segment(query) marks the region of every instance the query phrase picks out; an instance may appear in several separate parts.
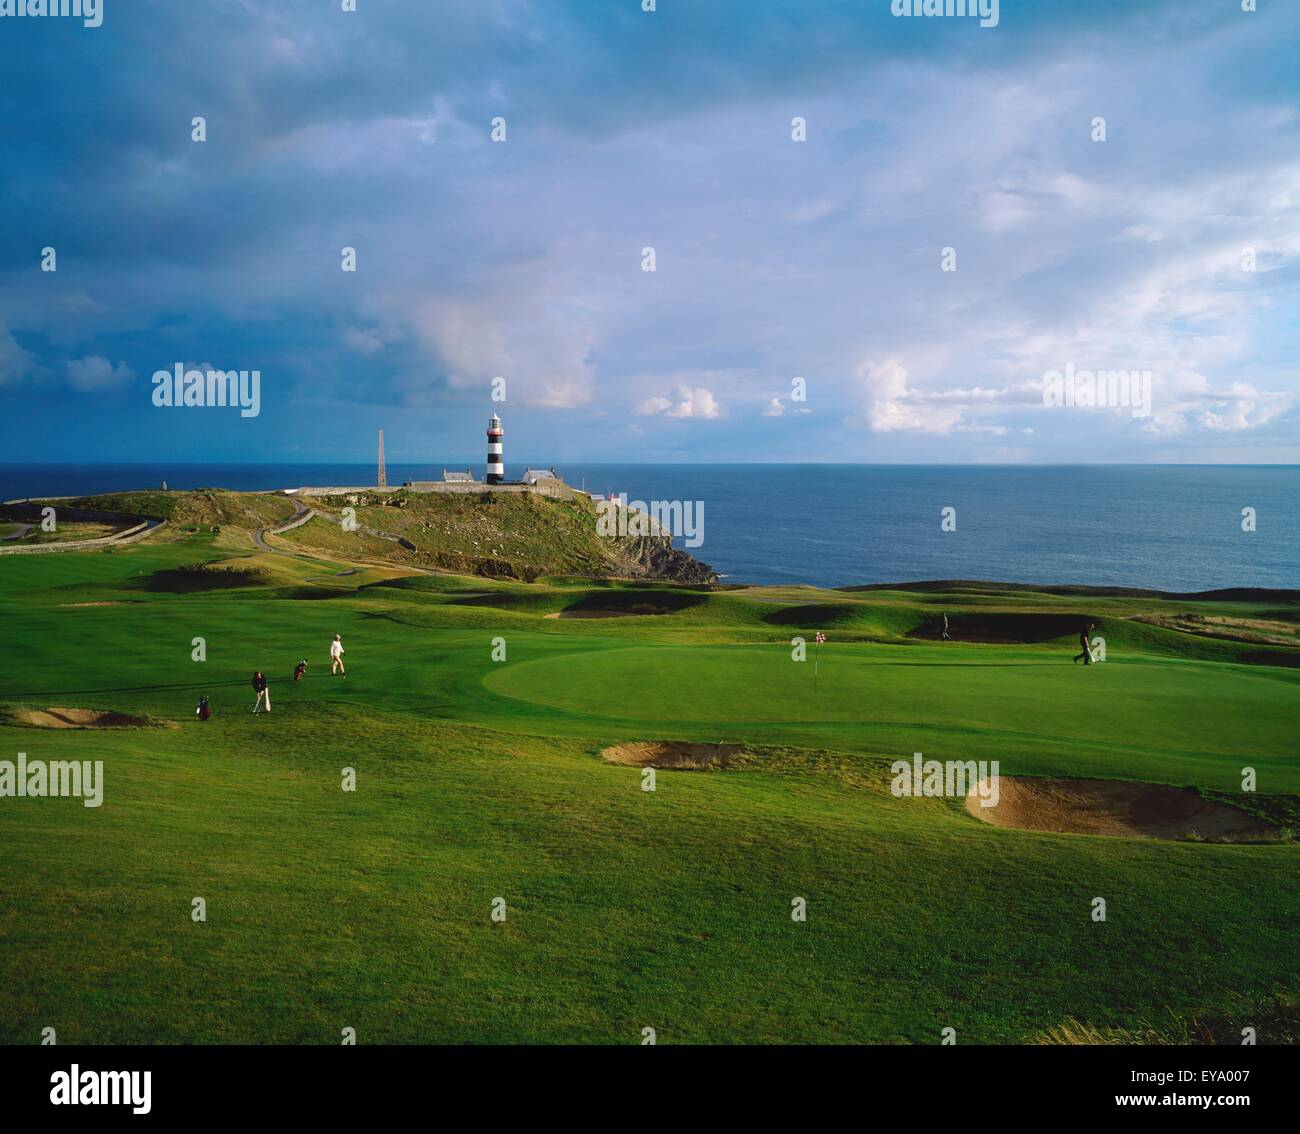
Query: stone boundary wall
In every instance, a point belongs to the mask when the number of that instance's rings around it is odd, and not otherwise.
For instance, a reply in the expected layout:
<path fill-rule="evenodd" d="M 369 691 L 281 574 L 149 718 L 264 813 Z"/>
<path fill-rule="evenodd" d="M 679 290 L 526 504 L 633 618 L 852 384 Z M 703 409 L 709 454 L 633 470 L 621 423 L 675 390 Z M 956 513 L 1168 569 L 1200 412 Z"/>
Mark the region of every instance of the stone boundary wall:
<path fill-rule="evenodd" d="M 0 545 L 0 555 L 29 554 L 45 554 L 70 551 L 99 549 L 134 542 L 166 525 L 166 520 L 154 517 L 146 517 L 134 526 L 108 536 L 95 539 L 12 546 Z"/>
<path fill-rule="evenodd" d="M 279 534 L 293 530 L 305 524 L 319 514 L 309 508 L 305 508 L 301 513 L 297 513 L 284 522 L 266 529 L 267 534 Z"/>
<path fill-rule="evenodd" d="M 530 493 L 565 500 L 584 494 L 561 481 L 551 482 L 540 481 L 536 484 L 509 483 L 496 485 L 488 485 L 481 482 L 467 483 L 415 482 L 409 486 L 321 487 L 302 487 L 289 494 L 291 499 L 295 497 L 301 498 L 371 494 L 392 494 L 403 490 L 415 493 L 472 494 L 504 493 L 509 494 Z"/>

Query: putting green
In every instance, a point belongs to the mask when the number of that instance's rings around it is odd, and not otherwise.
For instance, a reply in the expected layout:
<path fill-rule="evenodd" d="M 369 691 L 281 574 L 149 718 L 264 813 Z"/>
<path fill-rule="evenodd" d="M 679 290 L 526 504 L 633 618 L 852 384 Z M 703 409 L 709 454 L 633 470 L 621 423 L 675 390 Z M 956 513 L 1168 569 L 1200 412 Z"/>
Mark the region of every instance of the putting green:
<path fill-rule="evenodd" d="M 1243 764 L 1277 765 L 1288 791 L 1295 787 L 1295 721 L 1300 719 L 1300 682 L 1282 670 L 1141 658 L 1083 667 L 1063 652 L 952 646 L 940 648 L 857 645 L 823 648 L 814 692 L 813 661 L 795 663 L 787 646 L 638 646 L 553 655 L 495 667 L 483 679 L 489 692 L 517 701 L 651 729 L 654 736 L 723 728 L 728 739 L 833 742 L 868 751 L 1010 761 L 1003 771 L 1092 769 L 1094 774 L 1140 778 L 1155 769 L 1176 782 L 1201 780 L 1224 789 L 1239 783 Z"/>

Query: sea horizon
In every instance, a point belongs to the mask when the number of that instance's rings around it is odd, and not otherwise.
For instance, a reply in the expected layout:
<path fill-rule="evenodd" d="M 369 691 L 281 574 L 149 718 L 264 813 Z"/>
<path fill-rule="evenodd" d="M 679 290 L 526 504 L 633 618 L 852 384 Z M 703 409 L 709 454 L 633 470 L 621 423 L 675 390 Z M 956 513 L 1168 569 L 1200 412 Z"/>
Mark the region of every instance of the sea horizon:
<path fill-rule="evenodd" d="M 558 462 L 512 457 L 511 464 L 528 467 L 557 464 L 640 466 L 683 465 L 762 467 L 771 466 L 888 467 L 966 467 L 979 468 L 1124 467 L 1147 468 L 1151 467 L 1274 468 L 1300 468 L 1300 460 L 1287 462 L 1135 461 L 1027 461 L 1007 462 L 985 461 L 814 461 L 808 460 L 734 461 L 680 460 L 604 461 L 594 460 Z M 92 462 L 60 461 L 0 461 L 0 469 L 76 467 L 133 467 L 148 468 L 169 466 L 194 467 L 340 467 L 376 468 L 375 460 L 327 461 L 232 460 L 148 461 L 109 460 Z M 436 463 L 441 467 L 482 464 L 482 453 L 471 457 L 451 458 Z M 390 461 L 388 467 L 426 467 L 427 462 Z"/>
<path fill-rule="evenodd" d="M 941 580 L 972 580 L 1046 586 L 1119 587 L 1181 593 L 1229 588 L 1288 589 L 1300 588 L 1300 465 L 1125 464 L 1049 465 L 786 462 L 560 462 L 553 465 L 569 484 L 597 494 L 625 493 L 630 501 L 687 501 L 702 504 L 703 543 L 673 542 L 715 569 L 726 583 L 809 585 L 828 588 Z M 0 463 L 0 500 L 160 489 L 270 491 L 310 486 L 371 487 L 376 465 L 358 462 L 175 462 Z M 389 485 L 440 477 L 443 467 L 481 470 L 478 460 L 387 464 Z M 507 479 L 520 476 L 528 461 L 508 461 Z M 944 508 L 954 510 L 946 528 Z"/>

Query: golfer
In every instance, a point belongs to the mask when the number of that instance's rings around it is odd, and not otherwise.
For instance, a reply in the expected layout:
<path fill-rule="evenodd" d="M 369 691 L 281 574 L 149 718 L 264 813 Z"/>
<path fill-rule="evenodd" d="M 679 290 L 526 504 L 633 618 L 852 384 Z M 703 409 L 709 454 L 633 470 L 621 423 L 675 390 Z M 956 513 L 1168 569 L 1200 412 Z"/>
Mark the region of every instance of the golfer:
<path fill-rule="evenodd" d="M 1089 636 L 1094 627 L 1094 624 L 1088 624 L 1081 631 L 1080 635 L 1081 653 L 1074 656 L 1073 661 L 1076 665 L 1082 659 L 1085 665 L 1092 664 L 1094 659 L 1091 650 L 1091 645 L 1089 640 Z"/>
<path fill-rule="evenodd" d="M 942 613 L 942 632 L 941 641 L 950 641 L 952 640 L 949 633 L 949 624 L 947 612 Z"/>
<path fill-rule="evenodd" d="M 252 678 L 251 684 L 257 695 L 256 703 L 252 711 L 255 715 L 264 709 L 268 714 L 271 710 L 269 699 L 269 689 L 267 679 L 262 671 L 256 671 Z"/>
<path fill-rule="evenodd" d="M 346 677 L 346 673 L 342 657 L 345 652 L 341 642 L 341 636 L 336 634 L 334 640 L 331 644 L 330 648 L 331 666 L 331 677 L 337 671 Z"/>

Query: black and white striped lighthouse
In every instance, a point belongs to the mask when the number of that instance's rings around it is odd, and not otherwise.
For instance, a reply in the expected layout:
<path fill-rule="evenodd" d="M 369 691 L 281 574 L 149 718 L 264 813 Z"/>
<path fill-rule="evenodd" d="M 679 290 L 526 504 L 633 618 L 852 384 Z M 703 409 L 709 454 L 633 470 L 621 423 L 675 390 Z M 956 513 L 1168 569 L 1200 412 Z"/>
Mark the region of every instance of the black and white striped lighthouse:
<path fill-rule="evenodd" d="M 503 437 L 504 433 L 500 418 L 494 413 L 490 420 L 487 432 L 488 448 L 486 483 L 491 484 L 500 484 L 504 478 L 503 451 Z"/>

